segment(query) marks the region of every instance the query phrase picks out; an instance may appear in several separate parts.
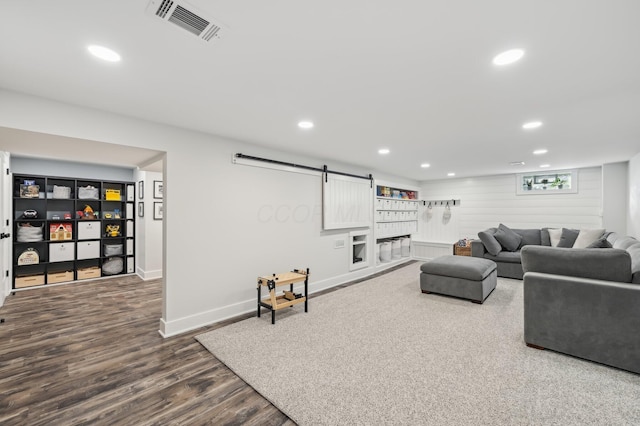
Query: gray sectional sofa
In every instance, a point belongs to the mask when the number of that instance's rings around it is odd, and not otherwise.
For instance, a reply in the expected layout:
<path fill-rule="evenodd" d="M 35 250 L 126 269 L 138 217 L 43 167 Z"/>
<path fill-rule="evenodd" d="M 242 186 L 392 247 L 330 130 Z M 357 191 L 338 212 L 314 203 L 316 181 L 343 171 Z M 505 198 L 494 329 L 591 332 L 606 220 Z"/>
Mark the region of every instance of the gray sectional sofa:
<path fill-rule="evenodd" d="M 523 246 L 520 251 L 524 273 L 524 339 L 528 346 L 548 349 L 619 368 L 640 374 L 640 242 L 634 238 L 611 233 L 604 238 L 613 248 L 568 248 L 533 245 Z"/>
<path fill-rule="evenodd" d="M 515 250 L 509 250 L 502 246 L 495 236 L 500 228 L 490 228 L 477 234 L 479 238 L 471 241 L 471 255 L 474 257 L 479 257 L 491 260 L 495 262 L 497 266 L 497 274 L 499 277 L 523 279 L 523 272 L 521 262 L 521 248 L 527 245 L 551 245 L 548 231 L 540 229 L 513 229 L 512 231 L 519 235 L 521 239 Z"/>
<path fill-rule="evenodd" d="M 596 230 L 584 230 L 582 234 L 580 230 L 563 228 L 519 229 L 511 229 L 501 223 L 497 228 L 490 228 L 477 234 L 479 238 L 471 241 L 471 256 L 493 260 L 497 266 L 497 275 L 501 277 L 519 279 L 523 279 L 523 271 L 521 259 L 521 249 L 527 245 L 542 246 L 575 247 L 584 248 L 588 246 L 595 247 L 610 247 L 606 240 L 607 234 L 604 229 Z"/>

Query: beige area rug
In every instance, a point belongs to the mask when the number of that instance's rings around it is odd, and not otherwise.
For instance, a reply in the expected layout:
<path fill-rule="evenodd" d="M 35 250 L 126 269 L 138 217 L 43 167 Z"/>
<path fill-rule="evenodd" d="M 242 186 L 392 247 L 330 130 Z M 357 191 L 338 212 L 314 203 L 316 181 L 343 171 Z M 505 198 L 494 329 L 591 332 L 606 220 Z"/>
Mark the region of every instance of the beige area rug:
<path fill-rule="evenodd" d="M 389 273 L 310 300 L 308 314 L 301 304 L 276 315 L 276 324 L 272 326 L 270 312 L 197 336 L 205 347 L 255 389 L 300 425 L 640 425 L 640 376 L 627 372 L 546 350 L 542 351 L 526 347 L 523 340 L 522 281 L 499 279 L 497 287 L 483 305 L 445 296 L 421 294 L 419 286 L 419 262 Z"/>

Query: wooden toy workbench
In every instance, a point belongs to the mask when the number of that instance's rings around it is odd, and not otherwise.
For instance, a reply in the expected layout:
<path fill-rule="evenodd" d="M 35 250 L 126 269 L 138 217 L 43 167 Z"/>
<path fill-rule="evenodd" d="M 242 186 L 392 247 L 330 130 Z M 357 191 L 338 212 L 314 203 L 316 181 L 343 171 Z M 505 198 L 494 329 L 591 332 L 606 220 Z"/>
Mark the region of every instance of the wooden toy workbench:
<path fill-rule="evenodd" d="M 286 307 L 290 307 L 303 302 L 305 303 L 305 312 L 308 312 L 307 300 L 309 268 L 305 269 L 294 269 L 294 271 L 257 278 L 257 291 L 258 297 L 257 312 L 257 316 L 261 317 L 261 306 L 271 310 L 272 316 L 272 324 L 275 324 L 275 312 Z M 293 287 L 294 283 L 302 282 L 304 280 L 304 295 L 293 293 Z M 284 294 L 276 296 L 276 287 L 285 285 L 290 285 L 289 291 L 284 290 Z M 269 289 L 269 298 L 261 299 L 261 290 L 264 285 Z"/>

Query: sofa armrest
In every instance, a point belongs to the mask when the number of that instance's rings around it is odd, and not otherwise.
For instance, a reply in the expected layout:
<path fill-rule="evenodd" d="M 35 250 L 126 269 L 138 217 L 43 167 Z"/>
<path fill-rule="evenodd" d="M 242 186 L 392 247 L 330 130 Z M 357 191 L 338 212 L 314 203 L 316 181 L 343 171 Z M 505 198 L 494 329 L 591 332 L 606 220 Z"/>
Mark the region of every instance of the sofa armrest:
<path fill-rule="evenodd" d="M 523 279 L 524 297 L 524 338 L 526 343 L 561 352 L 635 372 L 640 374 L 640 308 L 640 285 L 531 272 L 527 272 Z"/>
<path fill-rule="evenodd" d="M 471 240 L 471 253 L 472 257 L 484 257 L 484 254 L 487 252 L 485 247 L 481 240 L 477 239 L 479 240 Z"/>
<path fill-rule="evenodd" d="M 631 258 L 628 252 L 624 250 L 607 248 L 602 249 L 598 248 L 589 249 L 552 247 L 528 245 L 521 248 L 521 260 L 524 273 L 531 272 L 537 272 L 608 281 L 630 283 L 632 278 L 631 271 Z"/>

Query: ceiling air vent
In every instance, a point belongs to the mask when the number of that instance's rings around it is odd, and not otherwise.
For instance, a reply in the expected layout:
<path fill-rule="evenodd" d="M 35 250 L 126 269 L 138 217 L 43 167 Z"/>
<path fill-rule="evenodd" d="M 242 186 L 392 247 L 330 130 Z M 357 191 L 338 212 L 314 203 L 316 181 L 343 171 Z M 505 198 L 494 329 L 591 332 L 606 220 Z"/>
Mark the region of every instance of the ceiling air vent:
<path fill-rule="evenodd" d="M 221 24 L 213 22 L 211 18 L 205 18 L 203 13 L 187 3 L 183 1 L 165 0 L 151 0 L 146 11 L 168 22 L 170 22 L 206 41 L 209 41 L 221 38 L 221 34 L 223 27 Z"/>

